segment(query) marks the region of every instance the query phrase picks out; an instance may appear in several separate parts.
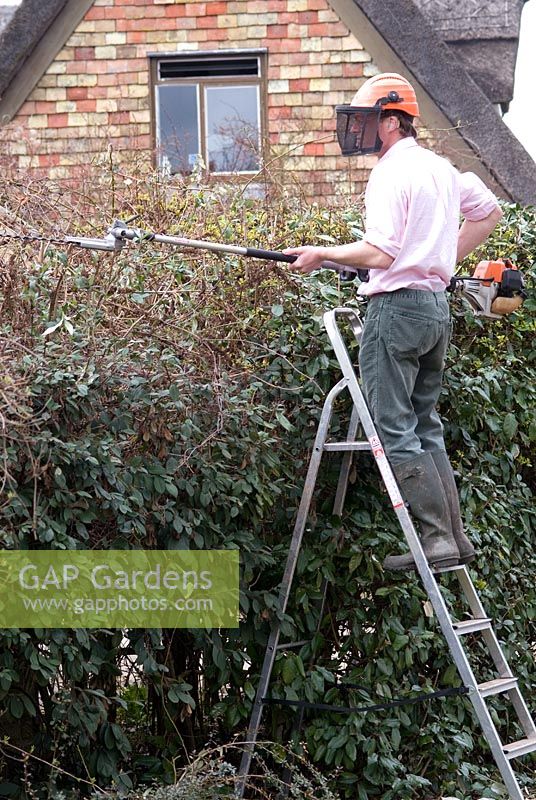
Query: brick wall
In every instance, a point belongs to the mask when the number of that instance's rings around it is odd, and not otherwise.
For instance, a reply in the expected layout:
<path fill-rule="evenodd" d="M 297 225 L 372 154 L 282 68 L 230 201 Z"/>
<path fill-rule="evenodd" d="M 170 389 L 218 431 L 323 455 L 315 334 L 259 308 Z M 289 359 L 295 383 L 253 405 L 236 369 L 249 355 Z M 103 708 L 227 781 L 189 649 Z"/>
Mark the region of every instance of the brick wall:
<path fill-rule="evenodd" d="M 334 134 L 334 105 L 348 101 L 362 79 L 375 71 L 369 55 L 323 0 L 222 0 L 218 2 L 188 2 L 184 0 L 96 0 L 7 129 L 10 153 L 20 168 L 44 170 L 53 178 L 68 178 L 78 165 L 106 153 L 109 143 L 120 156 L 136 150 L 151 156 L 150 88 L 147 53 L 264 47 L 268 49 L 268 122 L 270 172 L 292 183 L 307 196 L 337 199 L 361 186 L 373 162 L 364 158 L 342 159 Z"/>

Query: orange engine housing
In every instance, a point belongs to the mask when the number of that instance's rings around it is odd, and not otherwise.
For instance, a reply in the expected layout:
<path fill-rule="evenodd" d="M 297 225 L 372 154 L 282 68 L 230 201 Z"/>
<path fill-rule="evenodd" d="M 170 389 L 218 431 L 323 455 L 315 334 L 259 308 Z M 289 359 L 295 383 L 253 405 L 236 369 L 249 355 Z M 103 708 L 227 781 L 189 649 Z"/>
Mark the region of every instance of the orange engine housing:
<path fill-rule="evenodd" d="M 480 261 L 476 267 L 472 277 L 495 282 L 500 284 L 502 281 L 502 276 L 505 269 L 517 270 L 517 267 L 513 263 L 508 260 L 497 259 L 493 261 Z"/>

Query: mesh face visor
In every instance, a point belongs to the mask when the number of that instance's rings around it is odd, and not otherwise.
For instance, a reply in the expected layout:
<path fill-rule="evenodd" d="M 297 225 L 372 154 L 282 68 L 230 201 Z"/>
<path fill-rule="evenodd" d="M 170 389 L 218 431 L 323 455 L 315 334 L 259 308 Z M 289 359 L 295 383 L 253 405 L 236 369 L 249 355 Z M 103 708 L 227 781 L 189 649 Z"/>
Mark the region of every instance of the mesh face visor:
<path fill-rule="evenodd" d="M 382 107 L 357 107 L 349 105 L 339 105 L 335 107 L 336 115 L 336 129 L 338 141 L 342 155 L 365 154 L 377 153 L 381 149 L 382 143 L 378 136 L 378 129 Z"/>

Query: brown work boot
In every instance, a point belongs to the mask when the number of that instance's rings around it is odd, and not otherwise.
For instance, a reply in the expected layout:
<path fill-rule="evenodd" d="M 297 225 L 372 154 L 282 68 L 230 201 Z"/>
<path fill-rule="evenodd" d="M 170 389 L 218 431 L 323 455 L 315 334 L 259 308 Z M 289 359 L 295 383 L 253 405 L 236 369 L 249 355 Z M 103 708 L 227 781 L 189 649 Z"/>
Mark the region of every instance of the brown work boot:
<path fill-rule="evenodd" d="M 476 554 L 474 547 L 464 531 L 461 515 L 458 493 L 453 471 L 446 451 L 433 451 L 432 456 L 444 488 L 451 519 L 451 529 L 460 553 L 460 563 L 465 564 L 470 562 L 475 558 Z"/>
<path fill-rule="evenodd" d="M 459 563 L 460 554 L 451 527 L 451 520 L 449 507 L 441 479 L 431 454 L 424 453 L 411 460 L 392 467 L 403 497 L 408 504 L 412 518 L 416 523 L 424 553 L 431 567 L 439 568 L 453 566 Z M 384 568 L 391 570 L 415 570 L 415 564 L 411 552 L 398 556 L 388 556 L 384 561 Z"/>

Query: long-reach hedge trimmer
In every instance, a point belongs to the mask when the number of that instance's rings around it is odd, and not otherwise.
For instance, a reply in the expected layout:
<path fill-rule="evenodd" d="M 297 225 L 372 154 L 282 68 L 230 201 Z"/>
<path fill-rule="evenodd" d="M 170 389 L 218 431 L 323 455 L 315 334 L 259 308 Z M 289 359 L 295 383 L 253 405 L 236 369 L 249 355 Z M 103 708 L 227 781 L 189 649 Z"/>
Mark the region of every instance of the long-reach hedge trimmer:
<path fill-rule="evenodd" d="M 526 296 L 522 273 L 508 260 L 498 259 L 494 261 L 481 261 L 477 266 L 472 276 L 454 276 L 448 288 L 453 294 L 460 296 L 468 302 L 476 316 L 491 319 L 498 319 L 519 308 Z M 52 241 L 61 244 L 70 244 L 81 248 L 116 252 L 122 249 L 128 240 L 138 243 L 150 241 L 174 246 L 184 249 L 197 249 L 285 263 L 293 263 L 297 257 L 280 252 L 209 241 L 195 240 L 172 235 L 154 233 L 137 228 L 129 227 L 129 223 L 116 219 L 103 238 L 95 238 L 68 236 L 63 239 L 49 239 L 39 236 L 19 236 L 9 233 L 0 233 L 0 238 L 20 238 L 26 240 Z M 343 280 L 366 279 L 366 271 L 350 265 L 343 265 L 330 261 L 324 261 L 321 267 L 338 272 Z"/>

